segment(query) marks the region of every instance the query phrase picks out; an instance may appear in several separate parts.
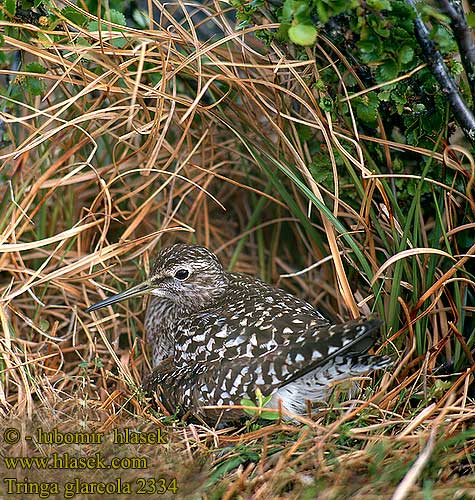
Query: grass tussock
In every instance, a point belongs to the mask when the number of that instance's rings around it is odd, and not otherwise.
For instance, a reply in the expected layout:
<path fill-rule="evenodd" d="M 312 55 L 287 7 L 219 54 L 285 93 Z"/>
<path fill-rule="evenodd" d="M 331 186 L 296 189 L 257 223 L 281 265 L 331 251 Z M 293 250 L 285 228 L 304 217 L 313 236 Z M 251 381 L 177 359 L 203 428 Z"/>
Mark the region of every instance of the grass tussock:
<path fill-rule="evenodd" d="M 304 59 L 276 44 L 268 48 L 252 35 L 259 27 L 236 31 L 215 4 L 206 11 L 223 35 L 202 42 L 192 17 L 185 27 L 155 1 L 163 22 L 141 30 L 102 22 L 101 30 L 91 31 L 67 21 L 47 29 L 19 23 L 21 37 L 6 36 L 2 50 L 10 56 L 21 49 L 25 61 L 38 61 L 47 71 L 41 75 L 4 66 L 0 72 L 11 89 L 34 77 L 44 85 L 41 96 L 6 92 L 2 114 L 4 138 L 0 152 L 0 410 L 4 426 L 21 429 L 22 439 L 14 445 L 1 444 L 2 457 L 59 453 L 95 454 L 95 446 L 38 445 L 24 438 L 37 428 L 106 433 L 103 455 L 147 456 L 147 471 L 64 471 L 63 481 L 79 476 L 88 482 L 118 477 L 134 482 L 138 477 L 177 477 L 179 498 L 354 498 L 472 498 L 475 494 L 474 456 L 473 343 L 473 240 L 475 205 L 473 198 L 474 161 L 466 147 L 446 145 L 442 131 L 432 150 L 412 147 L 389 138 L 379 117 L 379 134 L 362 134 L 355 117 L 348 123 L 338 117 L 338 108 L 350 109 L 353 97 L 344 84 L 349 75 L 359 79 L 349 61 L 324 37 Z M 142 376 L 150 370 L 149 354 L 143 338 L 144 301 L 130 301 L 89 316 L 84 308 L 146 277 L 158 247 L 178 240 L 203 244 L 214 250 L 230 268 L 258 275 L 307 299 L 337 320 L 374 313 L 386 320 L 380 348 L 396 358 L 394 369 L 363 384 L 357 399 L 347 400 L 336 392 L 329 404 L 302 424 L 276 423 L 267 427 L 253 421 L 241 428 L 215 430 L 162 415 L 140 389 Z M 109 441 L 114 428 L 148 431 L 162 428 L 168 437 L 167 445 L 113 446 Z M 322 71 L 331 71 L 340 79 L 339 100 L 332 113 L 321 105 L 327 90 L 317 85 Z M 45 481 L 45 471 L 16 470 L 13 476 Z M 400 202 L 406 183 L 414 187 L 414 194 Z M 408 166 L 396 173 L 394 158 Z M 380 153 L 377 159 L 367 153 L 376 147 Z M 92 494 L 77 494 L 76 498 L 94 498 Z"/>

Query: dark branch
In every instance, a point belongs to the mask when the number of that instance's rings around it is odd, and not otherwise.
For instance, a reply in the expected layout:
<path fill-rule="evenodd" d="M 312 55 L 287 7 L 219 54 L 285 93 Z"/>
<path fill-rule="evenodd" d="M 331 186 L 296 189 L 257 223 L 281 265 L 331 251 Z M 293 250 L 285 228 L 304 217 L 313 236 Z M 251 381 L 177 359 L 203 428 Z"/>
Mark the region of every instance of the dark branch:
<path fill-rule="evenodd" d="M 475 103 L 475 46 L 473 42 L 472 32 L 467 23 L 461 3 L 453 0 L 438 0 L 439 5 L 442 12 L 450 18 L 450 26 L 452 30 L 459 49 L 462 64 L 466 73 L 469 86 L 472 97 L 472 103 Z"/>
<path fill-rule="evenodd" d="M 457 121 L 460 125 L 464 133 L 471 143 L 475 145 L 475 117 L 473 113 L 467 105 L 460 94 L 459 90 L 449 73 L 442 56 L 429 36 L 429 32 L 419 15 L 416 8 L 414 0 L 405 0 L 413 9 L 416 15 L 414 20 L 414 24 L 416 37 L 422 49 L 425 60 L 429 66 L 440 87 L 442 92 L 447 98 Z"/>

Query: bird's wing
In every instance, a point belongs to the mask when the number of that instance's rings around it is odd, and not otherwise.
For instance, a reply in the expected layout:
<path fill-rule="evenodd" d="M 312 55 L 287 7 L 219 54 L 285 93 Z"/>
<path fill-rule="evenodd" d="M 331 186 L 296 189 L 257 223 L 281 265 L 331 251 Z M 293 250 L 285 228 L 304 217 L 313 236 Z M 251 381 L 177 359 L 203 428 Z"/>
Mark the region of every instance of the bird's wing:
<path fill-rule="evenodd" d="M 216 384 L 229 393 L 232 389 L 234 380 L 241 383 L 245 392 L 250 396 L 249 390 L 253 393 L 258 386 L 264 395 L 272 394 L 280 387 L 289 383 L 299 378 L 330 361 L 338 356 L 365 353 L 374 342 L 374 337 L 381 324 L 378 319 L 361 323 L 355 321 L 323 328 L 314 335 L 309 335 L 300 340 L 286 344 L 280 344 L 275 348 L 258 356 L 240 356 L 233 359 L 225 358 L 219 363 L 209 367 L 209 374 L 216 369 L 213 375 Z"/>
<path fill-rule="evenodd" d="M 271 303 L 265 303 L 254 300 L 250 308 L 248 300 L 244 298 L 217 312 L 205 311 L 190 318 L 185 318 L 179 322 L 176 341 L 176 353 L 175 362 L 177 366 L 198 362 L 209 362 L 228 360 L 234 363 L 249 363 L 252 359 L 258 365 L 262 365 L 264 373 L 271 373 L 277 369 L 277 376 L 283 381 L 289 381 L 339 355 L 350 350 L 356 353 L 365 353 L 373 345 L 375 333 L 382 322 L 375 320 L 363 322 L 354 321 L 331 326 L 328 321 L 317 315 L 310 305 L 302 302 L 294 303 L 290 300 Z"/>
<path fill-rule="evenodd" d="M 280 347 L 284 348 L 290 344 L 297 343 L 318 333 L 319 328 L 322 332 L 329 327 L 328 321 L 318 315 L 311 306 L 302 301 L 270 303 L 255 300 L 249 295 L 234 301 L 229 307 L 221 307 L 217 313 L 215 310 L 203 311 L 190 317 L 186 317 L 178 321 L 175 348 L 176 353 L 175 360 L 177 366 L 202 361 L 211 362 L 225 358 L 230 360 L 242 357 L 260 357 Z"/>

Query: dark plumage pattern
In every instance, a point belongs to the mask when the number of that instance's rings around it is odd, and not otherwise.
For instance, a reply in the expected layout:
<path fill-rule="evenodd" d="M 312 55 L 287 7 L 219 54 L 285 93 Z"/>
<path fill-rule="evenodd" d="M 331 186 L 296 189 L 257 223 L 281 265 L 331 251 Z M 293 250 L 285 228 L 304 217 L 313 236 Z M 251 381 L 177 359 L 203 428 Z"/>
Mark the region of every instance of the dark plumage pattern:
<path fill-rule="evenodd" d="M 377 320 L 355 321 L 333 325 L 308 303 L 249 275 L 225 272 L 217 257 L 204 247 L 176 244 L 163 250 L 159 255 L 148 280 L 140 285 L 92 306 L 90 311 L 135 295 L 150 293 L 152 297 L 145 320 L 146 333 L 152 348 L 155 368 L 144 384 L 148 391 L 157 390 L 163 403 L 172 411 L 190 412 L 212 422 L 238 419 L 243 416 L 242 410 L 204 411 L 203 406 L 239 405 L 242 398 L 255 399 L 257 387 L 265 395 L 272 395 L 269 407 L 281 407 L 289 413 L 306 414 L 308 401 L 324 401 L 328 395 L 328 387 L 334 382 L 389 366 L 392 360 L 384 356 L 373 356 L 366 354 L 375 341 L 381 322 Z"/>

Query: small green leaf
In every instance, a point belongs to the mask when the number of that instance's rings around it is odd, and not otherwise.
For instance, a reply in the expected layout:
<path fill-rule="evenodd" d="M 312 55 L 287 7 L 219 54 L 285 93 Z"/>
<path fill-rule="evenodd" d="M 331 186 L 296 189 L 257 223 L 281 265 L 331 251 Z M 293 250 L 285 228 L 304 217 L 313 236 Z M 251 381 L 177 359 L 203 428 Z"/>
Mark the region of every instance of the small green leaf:
<path fill-rule="evenodd" d="M 126 26 L 126 19 L 124 15 L 120 12 L 116 10 L 112 9 L 111 9 L 109 13 L 110 19 L 107 19 L 112 23 L 117 24 L 121 26 Z"/>
<path fill-rule="evenodd" d="M 259 408 L 255 406 L 255 403 L 249 400 L 243 399 L 242 398 L 240 402 L 242 406 L 248 406 L 257 408 L 255 410 L 246 408 L 244 411 L 247 414 L 253 417 L 260 412 Z"/>
<path fill-rule="evenodd" d="M 294 43 L 298 45 L 307 46 L 314 45 L 316 41 L 317 35 L 317 31 L 314 26 L 301 24 L 297 24 L 289 28 L 288 33 L 290 40 Z"/>
<path fill-rule="evenodd" d="M 357 102 L 356 109 L 357 116 L 367 125 L 372 126 L 376 125 L 377 121 L 378 112 L 378 108 L 379 102 L 377 98 L 374 94 L 370 94 L 364 96 Z"/>
<path fill-rule="evenodd" d="M 330 96 L 326 95 L 321 98 L 318 103 L 320 108 L 324 111 L 328 112 L 332 111 L 334 107 L 334 103 L 332 98 Z"/>
<path fill-rule="evenodd" d="M 285 0 L 285 1 L 282 8 L 282 14 L 279 19 L 281 23 L 287 24 L 291 22 L 292 21 L 293 13 L 293 8 L 294 0 Z"/>
<path fill-rule="evenodd" d="M 448 52 L 456 50 L 456 45 L 452 33 L 447 30 L 444 26 L 435 26 L 431 31 L 430 35 L 433 40 L 437 43 L 439 49 L 443 52 Z"/>
<path fill-rule="evenodd" d="M 27 90 L 31 95 L 38 96 L 42 94 L 44 92 L 45 88 L 44 82 L 42 82 L 39 78 L 31 77 L 27 77 L 25 81 L 25 83 Z"/>
<path fill-rule="evenodd" d="M 399 70 L 398 64 L 393 60 L 389 59 L 379 66 L 376 73 L 376 79 L 378 83 L 383 83 L 391 80 L 397 77 Z"/>
<path fill-rule="evenodd" d="M 272 421 L 280 419 L 281 416 L 278 411 L 262 411 L 262 413 L 258 416 L 262 419 Z"/>
<path fill-rule="evenodd" d="M 60 11 L 63 16 L 74 24 L 80 26 L 84 26 L 87 22 L 87 17 L 85 16 L 79 11 L 73 7 L 69 6 L 67 6 Z"/>
<path fill-rule="evenodd" d="M 6 9 L 10 15 L 14 16 L 16 12 L 16 0 L 5 0 L 5 5 Z"/>
<path fill-rule="evenodd" d="M 319 20 L 323 23 L 327 22 L 330 16 L 328 10 L 328 6 L 323 3 L 322 1 L 318 0 L 316 2 L 316 8 Z"/>
<path fill-rule="evenodd" d="M 376 34 L 383 38 L 387 38 L 389 37 L 391 33 L 389 29 L 387 28 L 376 25 L 373 28 Z"/>
<path fill-rule="evenodd" d="M 457 61 L 453 60 L 448 62 L 448 66 L 450 74 L 453 75 L 457 76 L 463 73 L 464 69 L 462 64 Z"/>
<path fill-rule="evenodd" d="M 249 399 L 243 398 L 240 402 L 242 406 L 247 406 L 253 409 L 244 409 L 245 413 L 254 417 L 255 416 L 262 419 L 269 420 L 276 420 L 280 418 L 279 412 L 273 411 L 265 411 L 264 409 L 268 403 L 272 401 L 273 395 L 264 396 L 258 387 L 255 391 L 258 404 L 253 401 Z"/>
<path fill-rule="evenodd" d="M 35 73 L 44 74 L 47 72 L 46 68 L 39 63 L 37 62 L 31 62 L 26 65 L 25 68 L 27 72 Z"/>
<path fill-rule="evenodd" d="M 107 21 L 122 26 L 126 26 L 126 20 L 123 14 L 115 10 L 111 9 L 108 14 L 104 16 Z M 122 33 L 122 30 L 112 27 L 101 19 L 100 24 L 100 31 L 105 32 L 109 32 L 111 31 L 118 32 L 118 31 Z M 120 48 L 124 46 L 127 40 L 123 37 L 121 38 L 116 38 L 112 39 L 110 43 L 114 46 Z M 99 25 L 98 21 L 91 21 L 88 25 L 88 30 L 92 32 L 99 31 Z"/>
<path fill-rule="evenodd" d="M 367 6 L 376 10 L 388 10 L 388 11 L 392 10 L 391 2 L 388 0 L 367 0 L 367 3 L 366 1 Z"/>
<path fill-rule="evenodd" d="M 309 5 L 307 2 L 301 1 L 296 1 L 298 2 L 294 2 L 294 12 L 293 10 L 294 19 L 307 18 L 309 18 L 310 14 Z"/>
<path fill-rule="evenodd" d="M 400 49 L 399 54 L 399 60 L 401 64 L 406 64 L 410 62 L 413 59 L 414 55 L 414 50 L 411 46 L 405 45 Z"/>
<path fill-rule="evenodd" d="M 357 44 L 359 48 L 362 52 L 369 53 L 371 53 L 375 51 L 375 45 L 373 40 L 372 39 L 368 39 L 366 40 L 360 40 Z"/>
<path fill-rule="evenodd" d="M 26 76 L 24 79 L 24 85 L 28 93 L 34 96 L 42 95 L 45 91 L 46 86 L 44 81 L 38 77 L 32 76 Z M 33 62 L 26 64 L 25 69 L 27 72 L 41 74 L 45 74 L 48 70 L 39 63 L 37 62 Z"/>
<path fill-rule="evenodd" d="M 88 25 L 88 31 L 93 32 L 99 31 L 99 25 L 98 21 L 90 21 Z M 103 26 L 100 27 L 103 28 Z"/>

